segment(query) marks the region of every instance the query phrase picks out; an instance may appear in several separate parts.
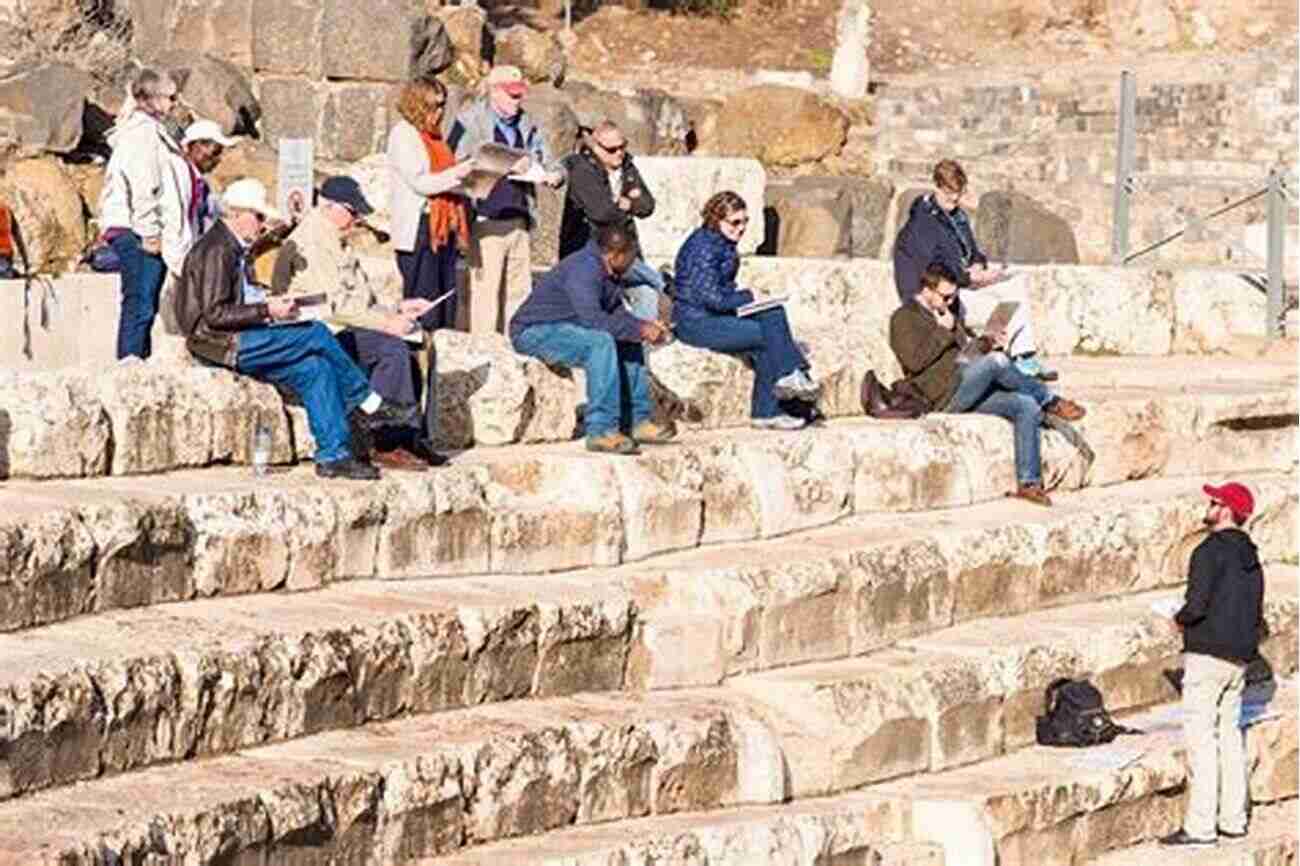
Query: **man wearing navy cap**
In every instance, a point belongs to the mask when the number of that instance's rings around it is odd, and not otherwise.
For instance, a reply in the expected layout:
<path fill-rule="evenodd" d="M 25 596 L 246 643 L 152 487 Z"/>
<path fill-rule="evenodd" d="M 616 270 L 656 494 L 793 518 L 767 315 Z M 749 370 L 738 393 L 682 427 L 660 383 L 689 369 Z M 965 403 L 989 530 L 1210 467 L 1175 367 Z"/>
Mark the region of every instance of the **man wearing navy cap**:
<path fill-rule="evenodd" d="M 346 239 L 349 231 L 374 210 L 355 179 L 347 176 L 332 176 L 321 185 L 316 206 L 307 212 L 279 250 L 272 279 L 273 294 L 325 295 L 322 319 L 346 350 L 368 374 L 372 388 L 392 405 L 407 407 L 410 424 L 376 430 L 374 462 L 391 469 L 422 469 L 447 462 L 445 457 L 434 452 L 418 425 L 416 408 L 419 398 L 410 342 L 423 342 L 417 319 L 433 306 L 426 299 L 408 299 L 385 306 L 381 304 L 367 275 Z"/>
<path fill-rule="evenodd" d="M 1161 840 L 1163 845 L 1191 847 L 1216 845 L 1218 836 L 1234 839 L 1247 835 L 1247 781 L 1244 743 L 1239 724 L 1247 664 L 1256 657 L 1263 630 L 1263 574 L 1256 546 L 1242 527 L 1254 510 L 1253 496 L 1245 486 L 1234 482 L 1217 487 L 1208 485 L 1203 488 L 1209 500 L 1203 521 L 1210 533 L 1192 552 L 1185 605 L 1173 617 L 1184 636 L 1183 722 L 1190 768 L 1189 799 L 1183 828 Z"/>

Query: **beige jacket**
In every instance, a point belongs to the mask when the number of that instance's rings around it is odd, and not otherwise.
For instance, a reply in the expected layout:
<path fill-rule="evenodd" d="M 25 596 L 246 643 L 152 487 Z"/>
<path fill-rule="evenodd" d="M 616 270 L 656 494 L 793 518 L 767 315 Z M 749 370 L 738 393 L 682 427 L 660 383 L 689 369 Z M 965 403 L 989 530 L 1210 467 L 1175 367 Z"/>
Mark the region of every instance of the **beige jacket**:
<path fill-rule="evenodd" d="M 343 243 L 339 232 L 319 206 L 311 209 L 284 242 L 277 255 L 271 288 L 273 294 L 326 294 L 330 311 L 324 323 L 336 333 L 347 327 L 380 330 L 393 311 L 379 306 L 374 290 L 355 253 Z"/>

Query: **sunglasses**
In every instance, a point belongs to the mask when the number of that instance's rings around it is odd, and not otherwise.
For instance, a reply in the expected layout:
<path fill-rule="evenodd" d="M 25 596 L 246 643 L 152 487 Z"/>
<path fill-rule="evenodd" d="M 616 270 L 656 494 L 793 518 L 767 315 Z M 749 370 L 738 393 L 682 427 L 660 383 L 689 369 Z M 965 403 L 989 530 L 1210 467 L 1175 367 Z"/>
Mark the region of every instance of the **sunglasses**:
<path fill-rule="evenodd" d="M 735 227 L 739 227 L 746 226 L 750 221 L 748 217 L 738 217 L 724 220 L 725 224 Z"/>
<path fill-rule="evenodd" d="M 597 141 L 596 144 L 603 150 L 609 153 L 615 153 L 625 151 L 627 146 L 625 142 L 612 146 L 607 145 Z"/>

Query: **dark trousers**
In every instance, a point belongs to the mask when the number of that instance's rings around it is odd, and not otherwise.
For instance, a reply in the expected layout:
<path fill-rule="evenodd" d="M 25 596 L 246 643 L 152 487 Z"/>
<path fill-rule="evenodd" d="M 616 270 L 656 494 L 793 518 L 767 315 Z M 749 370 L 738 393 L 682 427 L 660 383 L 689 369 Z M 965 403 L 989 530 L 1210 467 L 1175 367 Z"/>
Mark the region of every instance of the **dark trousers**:
<path fill-rule="evenodd" d="M 413 250 L 396 252 L 397 265 L 403 281 L 403 297 L 435 300 L 456 287 L 456 266 L 460 254 L 451 240 L 435 252 L 430 245 L 427 213 L 421 216 Z M 425 435 L 432 440 L 438 434 L 436 352 L 431 340 L 427 356 L 427 374 L 423 383 L 424 421 Z M 420 319 L 421 326 L 427 331 L 454 327 L 456 319 L 456 294 L 452 295 Z"/>
<path fill-rule="evenodd" d="M 128 230 L 120 234 L 110 243 L 120 261 L 121 303 L 116 353 L 119 359 L 129 356 L 148 358 L 152 352 L 151 332 L 166 271 L 162 257 L 147 253 L 142 249 L 140 236 Z"/>
<path fill-rule="evenodd" d="M 805 369 L 808 365 L 793 338 L 785 311 L 782 307 L 775 307 L 748 317 L 709 315 L 681 319 L 674 328 L 674 335 L 685 344 L 728 354 L 747 355 L 752 359 L 755 375 L 751 399 L 751 418 L 772 418 L 780 412 L 779 402 L 773 390 L 774 384 L 782 377 L 798 369 Z"/>
<path fill-rule="evenodd" d="M 368 376 L 371 389 L 380 394 L 386 402 L 402 405 L 416 405 L 419 399 L 418 376 L 412 354 L 413 344 L 392 335 L 369 329 L 348 328 L 337 334 L 338 342 Z M 406 445 L 422 432 L 417 428 L 381 428 L 375 432 L 375 445 L 382 451 Z"/>

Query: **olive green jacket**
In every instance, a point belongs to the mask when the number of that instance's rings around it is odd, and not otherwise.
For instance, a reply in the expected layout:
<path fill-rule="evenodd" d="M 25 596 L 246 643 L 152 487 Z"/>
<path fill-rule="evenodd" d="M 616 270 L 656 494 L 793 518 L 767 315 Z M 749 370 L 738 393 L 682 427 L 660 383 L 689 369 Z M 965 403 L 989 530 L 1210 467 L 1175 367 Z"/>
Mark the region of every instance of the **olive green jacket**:
<path fill-rule="evenodd" d="M 889 333 L 890 345 L 906 376 L 928 400 L 932 411 L 942 411 L 956 391 L 960 381 L 957 359 L 963 346 L 974 336 L 958 312 L 954 328 L 948 329 L 941 326 L 932 313 L 916 300 L 912 300 L 895 311 L 890 320 Z"/>

